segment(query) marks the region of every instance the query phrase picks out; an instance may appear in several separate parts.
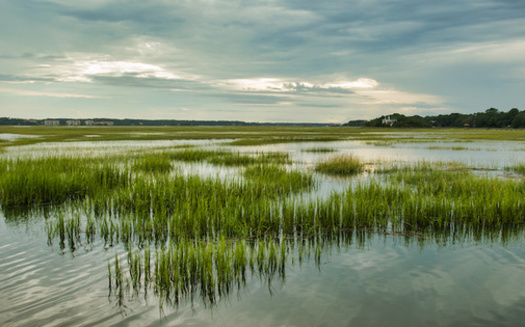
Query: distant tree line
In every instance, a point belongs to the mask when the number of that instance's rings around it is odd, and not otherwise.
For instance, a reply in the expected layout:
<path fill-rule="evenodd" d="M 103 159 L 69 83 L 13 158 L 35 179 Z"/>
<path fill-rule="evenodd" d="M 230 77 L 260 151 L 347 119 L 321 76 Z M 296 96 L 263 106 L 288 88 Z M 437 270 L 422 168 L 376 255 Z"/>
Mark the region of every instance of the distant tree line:
<path fill-rule="evenodd" d="M 334 124 L 310 123 L 266 123 L 235 121 L 231 121 L 193 120 L 157 120 L 135 119 L 111 119 L 105 118 L 83 119 L 59 118 L 37 119 L 24 119 L 18 118 L 0 117 L 0 125 L 29 126 L 47 125 L 54 126 L 93 126 L 97 125 L 126 126 L 312 126 L 316 127 L 327 126 L 337 126 Z"/>
<path fill-rule="evenodd" d="M 485 128 L 525 128 L 525 110 L 520 111 L 516 107 L 507 112 L 501 111 L 495 108 L 491 108 L 482 112 L 467 114 L 454 113 L 434 116 L 425 116 L 423 117 L 418 115 L 408 116 L 396 113 L 389 116 L 390 120 L 386 120 L 387 116 L 382 116 L 366 122 L 363 126 L 370 127 L 397 127 L 401 128 L 408 127 L 422 128 L 435 127 L 462 127 Z"/>

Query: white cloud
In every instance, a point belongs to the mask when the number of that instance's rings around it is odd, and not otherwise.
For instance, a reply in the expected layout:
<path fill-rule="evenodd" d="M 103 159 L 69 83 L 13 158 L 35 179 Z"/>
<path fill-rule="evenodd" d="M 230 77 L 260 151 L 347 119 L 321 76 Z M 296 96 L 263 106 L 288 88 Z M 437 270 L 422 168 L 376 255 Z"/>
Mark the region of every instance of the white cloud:
<path fill-rule="evenodd" d="M 294 94 L 312 92 L 326 97 L 335 96 L 339 98 L 343 96 L 347 98 L 347 102 L 366 105 L 405 105 L 416 104 L 435 105 L 442 104 L 443 100 L 441 97 L 429 94 L 410 93 L 393 89 L 381 88 L 379 83 L 375 80 L 370 78 L 361 78 L 350 81 L 346 80 L 322 83 L 315 83 L 303 81 L 297 82 L 276 78 L 257 78 L 255 79 L 241 79 L 227 80 L 217 83 L 216 86 L 236 91 L 241 91 L 251 93 L 264 93 L 269 94 L 273 93 L 277 94 L 290 93 Z"/>
<path fill-rule="evenodd" d="M 266 92 L 286 92 L 309 91 L 325 92 L 341 90 L 342 91 L 347 90 L 376 88 L 379 84 L 377 81 L 367 78 L 362 78 L 352 81 L 340 81 L 324 83 L 314 83 L 306 81 L 300 81 L 286 80 L 275 78 L 258 78 L 256 79 L 236 79 L 221 81 L 216 85 L 240 91 L 257 92 L 265 91 Z"/>
<path fill-rule="evenodd" d="M 218 83 L 218 86 L 225 86 L 226 88 L 230 88 L 234 90 L 245 91 L 284 91 L 284 83 L 282 80 L 275 78 L 260 78 L 256 79 L 235 79 L 222 81 Z"/>
<path fill-rule="evenodd" d="M 152 77 L 164 79 L 182 79 L 182 77 L 165 70 L 158 66 L 139 62 L 117 61 L 103 61 L 94 60 L 90 61 L 79 61 L 75 62 L 71 65 L 67 65 L 63 67 L 61 73 L 59 70 L 60 77 L 56 80 L 67 82 L 90 82 L 92 76 L 109 76 L 118 77 L 127 74 L 134 74 L 140 78 L 145 78 Z"/>
<path fill-rule="evenodd" d="M 57 81 L 62 82 L 92 82 L 94 77 L 98 76 L 115 77 L 120 77 L 130 75 L 139 78 L 153 78 L 169 80 L 195 80 L 199 76 L 182 73 L 177 73 L 157 65 L 133 60 L 114 60 L 110 55 L 74 53 L 76 54 L 70 54 L 64 59 L 54 61 L 49 64 L 41 64 L 32 70 L 31 75 L 38 77 L 52 78 Z"/>
<path fill-rule="evenodd" d="M 321 85 L 321 88 L 335 88 L 350 89 L 354 89 L 365 88 L 365 89 L 378 87 L 379 83 L 378 82 L 372 79 L 364 78 L 360 78 L 360 79 L 353 81 L 342 81 L 334 83 L 327 84 Z"/>

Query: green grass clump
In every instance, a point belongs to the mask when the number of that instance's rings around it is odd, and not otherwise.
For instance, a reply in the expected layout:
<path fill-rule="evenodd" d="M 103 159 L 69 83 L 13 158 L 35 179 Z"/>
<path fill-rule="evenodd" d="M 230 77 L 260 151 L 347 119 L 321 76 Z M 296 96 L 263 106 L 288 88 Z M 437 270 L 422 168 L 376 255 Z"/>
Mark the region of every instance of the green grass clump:
<path fill-rule="evenodd" d="M 23 160 L 19 159 L 8 159 L 0 161 L 0 204 L 4 207 L 16 207 L 60 204 L 70 200 L 81 199 L 109 190 L 120 185 L 127 185 L 130 181 L 129 171 L 119 169 L 115 164 L 101 162 L 97 164 L 89 160 L 66 157 L 47 157 L 49 158 Z"/>
<path fill-rule="evenodd" d="M 303 190 L 310 190 L 313 186 L 313 179 L 311 175 L 302 173 L 295 171 L 288 171 L 285 169 L 276 165 L 258 165 L 247 167 L 244 172 L 244 177 L 256 185 L 261 185 L 270 192 L 276 192 L 280 195 L 284 195 L 290 193 L 294 193 Z"/>
<path fill-rule="evenodd" d="M 242 154 L 238 152 L 214 150 L 186 149 L 182 151 L 177 151 L 170 154 L 171 159 L 189 162 L 206 162 L 217 165 L 232 166 L 244 166 L 256 164 L 277 163 L 289 163 L 289 155 L 286 153 L 274 152 L 262 153 L 251 156 L 251 155 Z"/>
<path fill-rule="evenodd" d="M 284 152 L 265 152 L 257 154 L 255 164 L 287 164 L 291 162 L 289 154 Z"/>
<path fill-rule="evenodd" d="M 159 154 L 148 154 L 137 158 L 131 167 L 133 171 L 140 171 L 148 173 L 156 172 L 159 173 L 169 172 L 172 168 L 171 160 L 165 155 Z"/>
<path fill-rule="evenodd" d="M 342 155 L 334 157 L 328 159 L 317 163 L 315 169 L 318 173 L 319 172 L 327 174 L 340 175 L 349 175 L 356 174 L 363 171 L 363 163 L 356 157 L 352 155 Z"/>
<path fill-rule="evenodd" d="M 229 151 L 213 150 L 189 149 L 184 150 L 175 152 L 170 155 L 171 158 L 175 160 L 190 162 L 208 162 L 212 164 L 218 165 L 233 166 L 241 166 L 251 164 L 257 161 L 252 157 Z"/>
<path fill-rule="evenodd" d="M 214 158 L 220 157 L 225 155 L 229 152 L 224 151 L 214 150 L 188 149 L 182 149 L 184 150 L 177 151 L 170 154 L 171 159 L 180 161 L 191 162 L 195 162 L 211 160 Z"/>
<path fill-rule="evenodd" d="M 514 171 L 515 172 L 521 175 L 525 175 L 525 165 L 523 164 L 519 164 L 514 166 L 506 168 L 506 170 Z"/>

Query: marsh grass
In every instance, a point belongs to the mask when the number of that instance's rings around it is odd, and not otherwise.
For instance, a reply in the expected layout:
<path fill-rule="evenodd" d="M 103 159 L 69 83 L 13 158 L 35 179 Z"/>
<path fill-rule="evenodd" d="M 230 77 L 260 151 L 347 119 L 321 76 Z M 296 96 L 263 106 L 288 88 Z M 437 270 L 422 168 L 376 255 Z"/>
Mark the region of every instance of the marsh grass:
<path fill-rule="evenodd" d="M 275 239 L 268 237 L 248 241 L 244 240 L 230 240 L 220 238 L 213 242 L 201 242 L 184 239 L 157 247 L 156 253 L 151 253 L 147 247 L 142 251 L 128 249 L 128 260 L 126 266 L 122 265 L 117 254 L 108 263 L 109 297 L 114 296 L 120 303 L 128 293 L 135 297 L 142 293 L 146 293 L 151 286 L 161 305 L 168 304 L 176 307 L 183 302 L 194 302 L 197 297 L 207 306 L 211 306 L 244 288 L 248 278 L 255 277 L 268 283 L 270 290 L 272 281 L 277 280 L 285 281 L 286 275 L 286 265 L 298 261 L 293 258 L 300 253 L 300 262 L 312 259 L 319 265 L 321 254 L 326 244 L 323 238 L 312 238 L 302 239 L 299 252 L 295 247 L 296 240 L 290 239 Z"/>
<path fill-rule="evenodd" d="M 244 154 L 238 152 L 215 150 L 186 149 L 181 151 L 177 151 L 170 154 L 170 159 L 189 162 L 208 162 L 215 165 L 236 166 L 243 166 L 255 164 L 274 163 L 284 164 L 290 162 L 289 155 L 286 153 L 276 152 L 258 153 L 252 156 Z"/>
<path fill-rule="evenodd" d="M 511 167 L 506 167 L 506 170 L 511 171 L 513 171 L 521 175 L 525 175 L 525 165 L 523 164 L 518 164 Z"/>
<path fill-rule="evenodd" d="M 318 162 L 315 167 L 315 171 L 327 174 L 340 175 L 351 175 L 359 173 L 363 171 L 364 165 L 358 157 L 351 155 L 340 155 Z"/>
<path fill-rule="evenodd" d="M 50 244 L 56 240 L 62 250 L 69 248 L 72 253 L 84 244 L 102 240 L 107 248 L 120 243 L 125 247 L 128 256 L 126 261 L 117 256 L 108 263 L 109 291 L 122 305 L 126 294 L 132 289 L 133 296 L 153 290 L 162 303 L 175 304 L 198 297 L 209 306 L 241 289 L 251 273 L 269 284 L 272 279 L 284 280 L 288 266 L 311 259 L 319 266 L 325 248 L 344 241 L 363 244 L 372 232 L 404 238 L 408 242 L 435 242 L 440 244 L 470 240 L 477 242 L 505 242 L 522 234 L 525 221 L 525 184 L 520 180 L 506 180 L 476 175 L 464 169 L 450 171 L 447 164 L 422 162 L 408 167 L 399 166 L 383 172 L 379 178 L 351 185 L 347 190 L 324 197 L 303 198 L 297 195 L 314 190 L 316 186 L 312 175 L 285 168 L 282 164 L 290 159 L 281 153 L 257 153 L 249 156 L 227 151 L 212 151 L 193 149 L 164 149 L 154 153 L 131 153 L 112 158 L 74 158 L 70 156 L 0 160 L 0 201 L 4 214 L 13 207 L 46 208 L 46 229 Z M 232 180 L 185 175 L 171 169 L 174 160 L 212 162 L 218 164 L 245 166 L 240 177 Z M 363 165 L 356 157 L 338 156 L 317 165 L 316 170 L 350 174 L 363 169 Z"/>
<path fill-rule="evenodd" d="M 18 159 L 8 159 L 0 160 L 0 204 L 4 207 L 16 207 L 50 205 L 60 204 L 70 200 L 81 199 L 101 193 L 121 185 L 127 185 L 130 181 L 130 175 L 128 171 L 122 171 L 115 164 L 101 162 L 96 164 L 88 160 L 80 160 L 70 157 L 49 157 L 47 158 L 22 160 Z"/>
<path fill-rule="evenodd" d="M 474 149 L 462 146 L 428 146 L 427 149 L 434 150 L 452 150 L 454 151 L 477 150 L 479 151 L 481 149 Z"/>
<path fill-rule="evenodd" d="M 310 191 L 314 185 L 312 175 L 302 173 L 295 171 L 288 171 L 285 169 L 276 165 L 256 165 L 245 168 L 244 177 L 257 185 L 262 185 L 267 193 L 269 195 L 273 193 L 284 195 L 301 191 Z"/>
<path fill-rule="evenodd" d="M 166 156 L 160 153 L 149 154 L 143 155 L 137 158 L 134 162 L 131 168 L 134 171 L 140 171 L 148 173 L 154 173 L 152 172 L 161 173 L 165 173 L 171 171 L 172 167 L 171 159 Z"/>
<path fill-rule="evenodd" d="M 302 152 L 311 153 L 328 153 L 337 152 L 338 150 L 334 148 L 324 147 L 314 147 L 316 148 L 303 149 Z"/>
<path fill-rule="evenodd" d="M 14 134 L 40 136 L 36 138 L 18 138 L 12 141 L 1 142 L 0 147 L 12 147 L 51 142 L 88 142 L 94 139 L 89 135 L 98 135 L 95 140 L 102 141 L 138 140 L 144 141 L 159 140 L 174 140 L 237 139 L 230 145 L 258 145 L 297 142 L 324 142 L 342 140 L 360 140 L 364 142 L 377 142 L 377 145 L 385 145 L 392 146 L 391 142 L 398 143 L 433 142 L 444 140 L 454 142 L 468 142 L 484 140 L 494 140 L 521 141 L 525 139 L 525 130 L 491 129 L 395 129 L 396 135 L 392 135 L 392 130 L 373 128 L 345 128 L 323 127 L 256 126 L 250 127 L 233 126 L 229 127 L 177 126 L 169 127 L 157 126 L 153 127 L 141 126 L 85 127 L 80 128 L 35 126 L 31 127 L 1 126 L 0 132 Z"/>
<path fill-rule="evenodd" d="M 393 147 L 396 143 L 400 143 L 399 141 L 391 140 L 373 140 L 369 141 L 365 141 L 365 144 L 370 145 L 381 147 Z"/>
<path fill-rule="evenodd" d="M 342 137 L 324 136 L 313 136 L 309 137 L 274 137 L 252 138 L 245 138 L 232 141 L 225 144 L 233 146 L 251 146 L 266 145 L 288 143 L 311 142 L 326 142 L 339 141 L 343 139 Z"/>

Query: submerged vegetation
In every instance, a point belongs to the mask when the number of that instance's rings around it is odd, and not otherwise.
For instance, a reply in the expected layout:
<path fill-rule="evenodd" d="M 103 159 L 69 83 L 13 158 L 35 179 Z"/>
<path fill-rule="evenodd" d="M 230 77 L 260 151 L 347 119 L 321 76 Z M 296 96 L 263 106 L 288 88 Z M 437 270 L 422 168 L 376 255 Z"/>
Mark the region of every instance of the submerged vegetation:
<path fill-rule="evenodd" d="M 323 248 L 357 238 L 364 241 L 368 232 L 392 235 L 423 245 L 427 242 L 442 244 L 467 241 L 482 242 L 498 241 L 504 243 L 513 238 L 522 237 L 525 223 L 525 182 L 520 179 L 504 179 L 489 175 L 478 174 L 453 164 L 420 162 L 414 165 L 394 165 L 377 168 L 367 181 L 350 183 L 345 190 L 325 196 L 316 195 L 317 179 L 313 171 L 344 176 L 364 171 L 364 164 L 358 156 L 340 155 L 319 161 L 312 170 L 297 170 L 288 153 L 274 152 L 239 153 L 234 151 L 167 147 L 148 151 L 95 156 L 51 155 L 40 157 L 2 156 L 0 160 L 0 204 L 7 221 L 24 210 L 44 215 L 49 244 L 57 243 L 62 250 L 76 251 L 81 245 L 101 242 L 107 247 L 122 248 L 127 254 L 127 260 L 116 254 L 108 263 L 108 292 L 121 303 L 126 295 L 152 292 L 158 296 L 161 304 L 170 303 L 174 305 L 197 298 L 210 305 L 245 286 L 247 276 L 254 275 L 270 283 L 273 278 L 285 279 L 288 266 L 312 258 L 319 264 Z M 185 173 L 178 169 L 182 162 L 205 162 L 212 165 L 233 166 L 238 174 L 231 178 L 207 177 Z M 317 147 L 306 151 L 330 153 L 332 148 Z M 519 165 L 511 169 L 520 172 L 525 170 Z"/>

